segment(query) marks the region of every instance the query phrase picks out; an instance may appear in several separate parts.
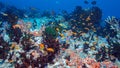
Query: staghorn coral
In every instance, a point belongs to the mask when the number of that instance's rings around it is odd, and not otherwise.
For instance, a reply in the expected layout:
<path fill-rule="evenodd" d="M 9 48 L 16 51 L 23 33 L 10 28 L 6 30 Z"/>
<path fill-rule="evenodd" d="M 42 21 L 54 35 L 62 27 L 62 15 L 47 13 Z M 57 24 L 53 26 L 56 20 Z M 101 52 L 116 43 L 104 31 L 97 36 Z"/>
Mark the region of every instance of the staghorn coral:
<path fill-rule="evenodd" d="M 109 48 L 110 52 L 110 54 L 115 56 L 116 57 L 120 60 L 120 57 L 119 59 L 118 54 L 120 54 L 119 52 L 120 48 L 120 41 L 119 43 L 120 37 L 120 20 L 117 18 L 113 16 L 112 17 L 108 16 L 108 17 L 105 21 L 109 27 L 107 31 L 104 32 L 107 32 L 108 37 L 107 40 L 109 44 L 111 47 Z M 111 32 L 111 30 L 112 30 L 112 31 Z M 110 31 L 110 32 L 109 33 L 109 31 Z"/>
<path fill-rule="evenodd" d="M 101 27 L 101 25 L 98 29 L 97 27 L 97 32 L 96 33 L 101 36 L 105 37 L 109 37 L 108 36 L 112 38 L 116 38 L 115 37 L 119 38 L 120 33 L 119 35 L 120 31 L 119 32 L 120 26 L 119 21 L 120 23 L 119 19 L 113 16 L 112 17 L 108 16 L 108 18 L 104 20 L 106 21 L 104 23 L 106 24 L 105 27 Z"/>
<path fill-rule="evenodd" d="M 120 28 L 120 20 L 116 18 L 113 16 L 112 17 L 108 16 L 108 17 L 105 21 L 108 25 L 109 23 L 110 29 L 111 29 L 115 31 L 116 32 L 115 36 L 119 39 L 120 39 L 120 30 L 119 32 Z"/>

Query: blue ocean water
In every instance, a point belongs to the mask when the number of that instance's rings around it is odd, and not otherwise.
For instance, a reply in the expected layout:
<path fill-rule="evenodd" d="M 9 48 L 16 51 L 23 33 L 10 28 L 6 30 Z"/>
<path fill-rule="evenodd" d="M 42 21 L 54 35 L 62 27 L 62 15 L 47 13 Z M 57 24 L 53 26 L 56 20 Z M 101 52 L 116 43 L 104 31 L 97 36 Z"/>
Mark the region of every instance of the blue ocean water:
<path fill-rule="evenodd" d="M 27 9 L 29 7 L 33 7 L 37 8 L 41 10 L 54 10 L 58 12 L 61 10 L 67 10 L 69 12 L 73 11 L 74 7 L 79 5 L 83 7 L 88 8 L 92 5 L 89 4 L 89 5 L 84 4 L 84 0 L 0 0 L 0 1 L 10 5 L 16 6 L 18 8 Z M 119 5 L 120 1 L 119 0 L 94 0 L 96 1 L 97 1 L 97 4 L 96 5 L 98 6 L 102 9 L 103 13 L 103 19 L 105 17 L 106 18 L 108 16 L 115 16 L 119 17 L 120 15 L 120 9 Z M 87 0 L 90 1 L 88 2 L 95 1 L 93 0 Z"/>

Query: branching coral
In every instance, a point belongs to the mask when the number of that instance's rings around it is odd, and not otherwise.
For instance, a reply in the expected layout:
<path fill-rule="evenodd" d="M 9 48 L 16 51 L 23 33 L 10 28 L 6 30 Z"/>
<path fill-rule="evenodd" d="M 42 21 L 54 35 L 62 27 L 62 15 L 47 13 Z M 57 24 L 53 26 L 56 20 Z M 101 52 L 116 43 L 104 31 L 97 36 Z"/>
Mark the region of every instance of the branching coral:
<path fill-rule="evenodd" d="M 108 27 L 109 30 L 105 32 L 107 32 L 109 37 L 108 38 L 107 40 L 110 46 L 111 46 L 110 49 L 110 53 L 119 59 L 120 59 L 118 56 L 119 53 L 120 55 L 119 51 L 120 45 L 120 20 L 114 17 L 110 17 L 110 16 L 105 20 L 107 24 L 108 26 L 109 24 L 109 29 Z M 108 31 L 113 30 L 110 32 Z M 114 31 L 114 32 L 113 33 L 113 31 Z M 111 36 L 112 35 L 114 36 Z"/>
<path fill-rule="evenodd" d="M 117 31 L 119 31 L 120 29 L 120 20 L 116 18 L 113 16 L 112 17 L 108 16 L 108 17 L 105 21 L 106 23 L 110 25 L 111 29 L 113 29 Z"/>

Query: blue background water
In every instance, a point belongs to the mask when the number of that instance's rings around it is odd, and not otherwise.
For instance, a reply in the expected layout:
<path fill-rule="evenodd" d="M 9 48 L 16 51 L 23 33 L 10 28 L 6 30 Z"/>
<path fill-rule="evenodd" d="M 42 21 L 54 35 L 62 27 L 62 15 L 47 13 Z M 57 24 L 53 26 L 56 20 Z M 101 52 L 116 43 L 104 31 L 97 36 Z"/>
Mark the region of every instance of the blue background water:
<path fill-rule="evenodd" d="M 75 7 L 75 6 L 79 5 L 84 7 L 87 8 L 91 6 L 90 4 L 88 5 L 84 4 L 84 0 L 0 0 L 1 1 L 5 3 L 7 6 L 7 4 L 16 6 L 18 8 L 27 9 L 25 8 L 31 7 L 35 7 L 41 10 L 56 10 L 54 11 L 67 10 L 69 12 L 71 12 Z M 108 16 L 115 16 L 119 17 L 120 15 L 120 7 L 119 6 L 120 0 L 96 0 L 97 2 L 97 6 L 98 6 L 102 9 L 103 13 L 103 18 L 106 18 Z M 94 0 L 87 0 L 91 2 L 92 1 Z"/>

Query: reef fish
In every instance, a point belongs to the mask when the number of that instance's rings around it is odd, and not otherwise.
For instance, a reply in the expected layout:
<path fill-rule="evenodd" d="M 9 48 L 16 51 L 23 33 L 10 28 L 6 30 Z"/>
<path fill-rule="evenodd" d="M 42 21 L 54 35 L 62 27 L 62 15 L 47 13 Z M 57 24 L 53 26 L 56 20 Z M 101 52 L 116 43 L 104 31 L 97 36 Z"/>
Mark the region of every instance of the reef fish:
<path fill-rule="evenodd" d="M 15 28 L 20 28 L 21 30 L 21 25 L 20 24 L 17 24 L 12 26 L 15 30 Z"/>
<path fill-rule="evenodd" d="M 40 50 L 43 50 L 45 47 L 43 43 L 41 43 L 40 45 L 39 43 Z"/>
<path fill-rule="evenodd" d="M 49 52 L 54 52 L 54 49 L 52 48 L 47 48 L 46 50 Z"/>

